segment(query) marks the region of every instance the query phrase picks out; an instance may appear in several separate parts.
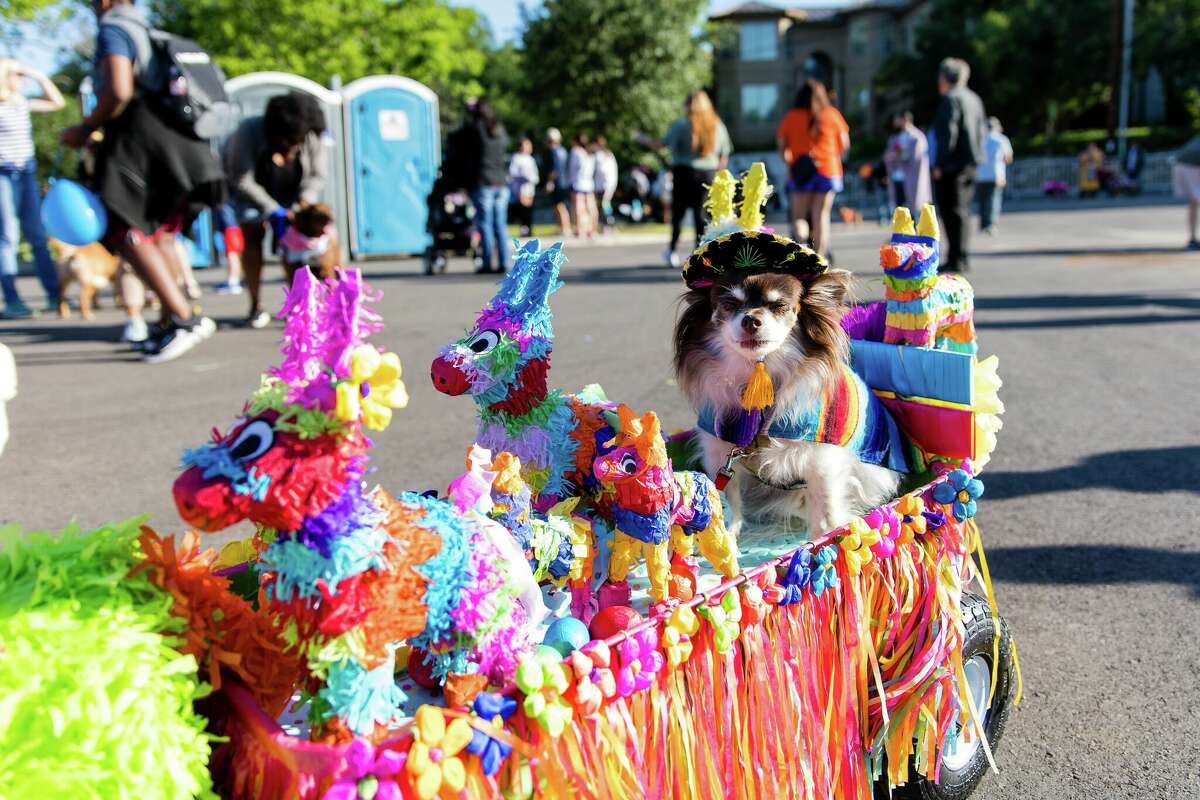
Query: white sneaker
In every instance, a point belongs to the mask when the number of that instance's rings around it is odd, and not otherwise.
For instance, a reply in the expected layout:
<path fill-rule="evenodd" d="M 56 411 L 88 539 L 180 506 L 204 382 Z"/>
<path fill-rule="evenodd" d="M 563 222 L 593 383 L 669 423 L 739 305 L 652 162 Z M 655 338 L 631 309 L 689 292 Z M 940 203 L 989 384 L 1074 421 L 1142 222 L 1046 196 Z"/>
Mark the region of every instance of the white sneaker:
<path fill-rule="evenodd" d="M 214 286 L 214 292 L 219 295 L 241 295 L 244 289 L 242 281 L 227 281 Z"/>
<path fill-rule="evenodd" d="M 253 329 L 261 329 L 265 328 L 270 324 L 271 318 L 270 314 L 264 311 L 260 311 L 250 317 L 248 321 L 249 326 Z"/>
<path fill-rule="evenodd" d="M 139 316 L 130 318 L 125 325 L 121 334 L 120 341 L 128 343 L 140 343 L 145 341 L 148 337 L 148 328 L 147 324 L 143 318 Z"/>
<path fill-rule="evenodd" d="M 217 326 L 214 320 L 206 316 L 196 318 L 191 330 L 201 341 L 206 340 L 212 336 L 217 331 Z"/>
<path fill-rule="evenodd" d="M 682 261 L 679 255 L 673 249 L 664 250 L 663 258 L 667 266 L 674 269 L 678 269 L 682 266 Z"/>
<path fill-rule="evenodd" d="M 143 363 L 154 364 L 164 363 L 175 359 L 185 354 L 197 345 L 202 339 L 198 334 L 190 330 L 182 328 L 173 328 L 160 339 L 148 348 L 142 359 Z"/>

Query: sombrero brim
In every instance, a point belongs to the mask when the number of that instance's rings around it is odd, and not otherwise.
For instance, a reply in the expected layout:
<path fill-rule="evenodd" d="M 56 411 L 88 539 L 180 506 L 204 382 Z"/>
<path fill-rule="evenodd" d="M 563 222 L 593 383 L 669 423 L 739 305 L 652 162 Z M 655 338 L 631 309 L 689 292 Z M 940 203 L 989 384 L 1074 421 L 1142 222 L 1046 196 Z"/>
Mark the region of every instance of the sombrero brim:
<path fill-rule="evenodd" d="M 811 249 L 783 236 L 761 231 L 736 231 L 715 238 L 705 243 L 689 256 L 683 267 L 683 277 L 688 287 L 694 289 L 706 287 L 723 280 L 736 280 L 747 275 L 772 272 L 792 275 L 803 280 L 822 274 L 829 269 L 828 262 Z"/>

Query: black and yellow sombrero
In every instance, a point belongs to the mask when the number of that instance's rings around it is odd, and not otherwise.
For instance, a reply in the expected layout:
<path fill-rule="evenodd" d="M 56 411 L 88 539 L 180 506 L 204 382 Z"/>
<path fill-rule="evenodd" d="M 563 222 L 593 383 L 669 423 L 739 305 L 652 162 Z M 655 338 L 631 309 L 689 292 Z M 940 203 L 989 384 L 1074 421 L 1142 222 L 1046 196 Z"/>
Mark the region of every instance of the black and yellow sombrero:
<path fill-rule="evenodd" d="M 828 270 L 828 262 L 811 249 L 788 238 L 763 229 L 764 219 L 762 209 L 770 192 L 764 165 L 760 162 L 754 162 L 741 184 L 743 198 L 738 216 L 734 216 L 734 199 L 738 183 L 727 169 L 715 175 L 706 206 L 712 218 L 713 237 L 704 241 L 687 259 L 683 268 L 684 281 L 690 289 L 706 288 L 716 282 L 738 276 L 768 272 L 789 274 L 802 279 L 814 277 Z"/>

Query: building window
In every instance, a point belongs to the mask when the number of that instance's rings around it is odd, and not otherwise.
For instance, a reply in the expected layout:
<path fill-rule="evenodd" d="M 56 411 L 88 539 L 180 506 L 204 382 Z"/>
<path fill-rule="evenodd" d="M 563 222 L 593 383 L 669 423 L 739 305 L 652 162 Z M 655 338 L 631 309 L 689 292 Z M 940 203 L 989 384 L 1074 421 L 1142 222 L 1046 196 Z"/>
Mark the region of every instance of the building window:
<path fill-rule="evenodd" d="M 760 124 L 773 122 L 778 117 L 778 87 L 774 84 L 744 84 L 741 88 L 741 116 L 743 121 L 750 124 Z"/>
<path fill-rule="evenodd" d="M 771 21 L 757 21 L 753 22 L 743 22 L 740 26 L 740 56 L 742 61 L 774 61 L 777 57 L 778 36 L 776 23 Z"/>
<path fill-rule="evenodd" d="M 862 57 L 866 55 L 868 49 L 870 38 L 869 21 L 863 17 L 854 17 L 849 21 L 847 33 L 850 53 L 854 56 Z"/>

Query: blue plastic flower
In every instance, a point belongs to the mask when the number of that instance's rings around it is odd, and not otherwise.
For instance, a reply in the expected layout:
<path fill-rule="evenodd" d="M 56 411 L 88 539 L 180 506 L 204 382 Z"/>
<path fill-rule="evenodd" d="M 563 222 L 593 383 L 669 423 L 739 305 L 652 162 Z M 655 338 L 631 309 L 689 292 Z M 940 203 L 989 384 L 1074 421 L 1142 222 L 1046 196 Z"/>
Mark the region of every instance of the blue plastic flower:
<path fill-rule="evenodd" d="M 839 585 L 839 580 L 834 564 L 838 554 L 839 546 L 830 544 L 815 553 L 816 566 L 814 566 L 810 585 L 813 592 L 816 596 L 820 596 L 826 589 L 831 590 Z"/>
<path fill-rule="evenodd" d="M 804 588 L 810 584 L 813 572 L 811 567 L 812 559 L 812 553 L 806 548 L 802 548 L 794 553 L 787 570 L 780 584 L 784 590 L 784 594 L 778 605 L 789 605 L 799 602 L 802 598 Z"/>
<path fill-rule="evenodd" d="M 933 496 L 936 501 L 945 505 L 951 505 L 951 510 L 955 519 L 962 522 L 976 515 L 976 500 L 983 494 L 984 486 L 982 482 L 974 478 L 963 469 L 955 469 L 948 474 L 946 482 L 938 484 L 933 490 Z"/>
<path fill-rule="evenodd" d="M 479 756 L 484 774 L 490 777 L 498 772 L 504 760 L 512 751 L 511 745 L 492 737 L 476 728 L 472 728 L 472 738 L 466 749 L 471 753 Z M 473 706 L 474 712 L 495 729 L 501 729 L 504 722 L 516 712 L 517 704 L 514 699 L 497 693 L 483 692 L 476 697 Z"/>

